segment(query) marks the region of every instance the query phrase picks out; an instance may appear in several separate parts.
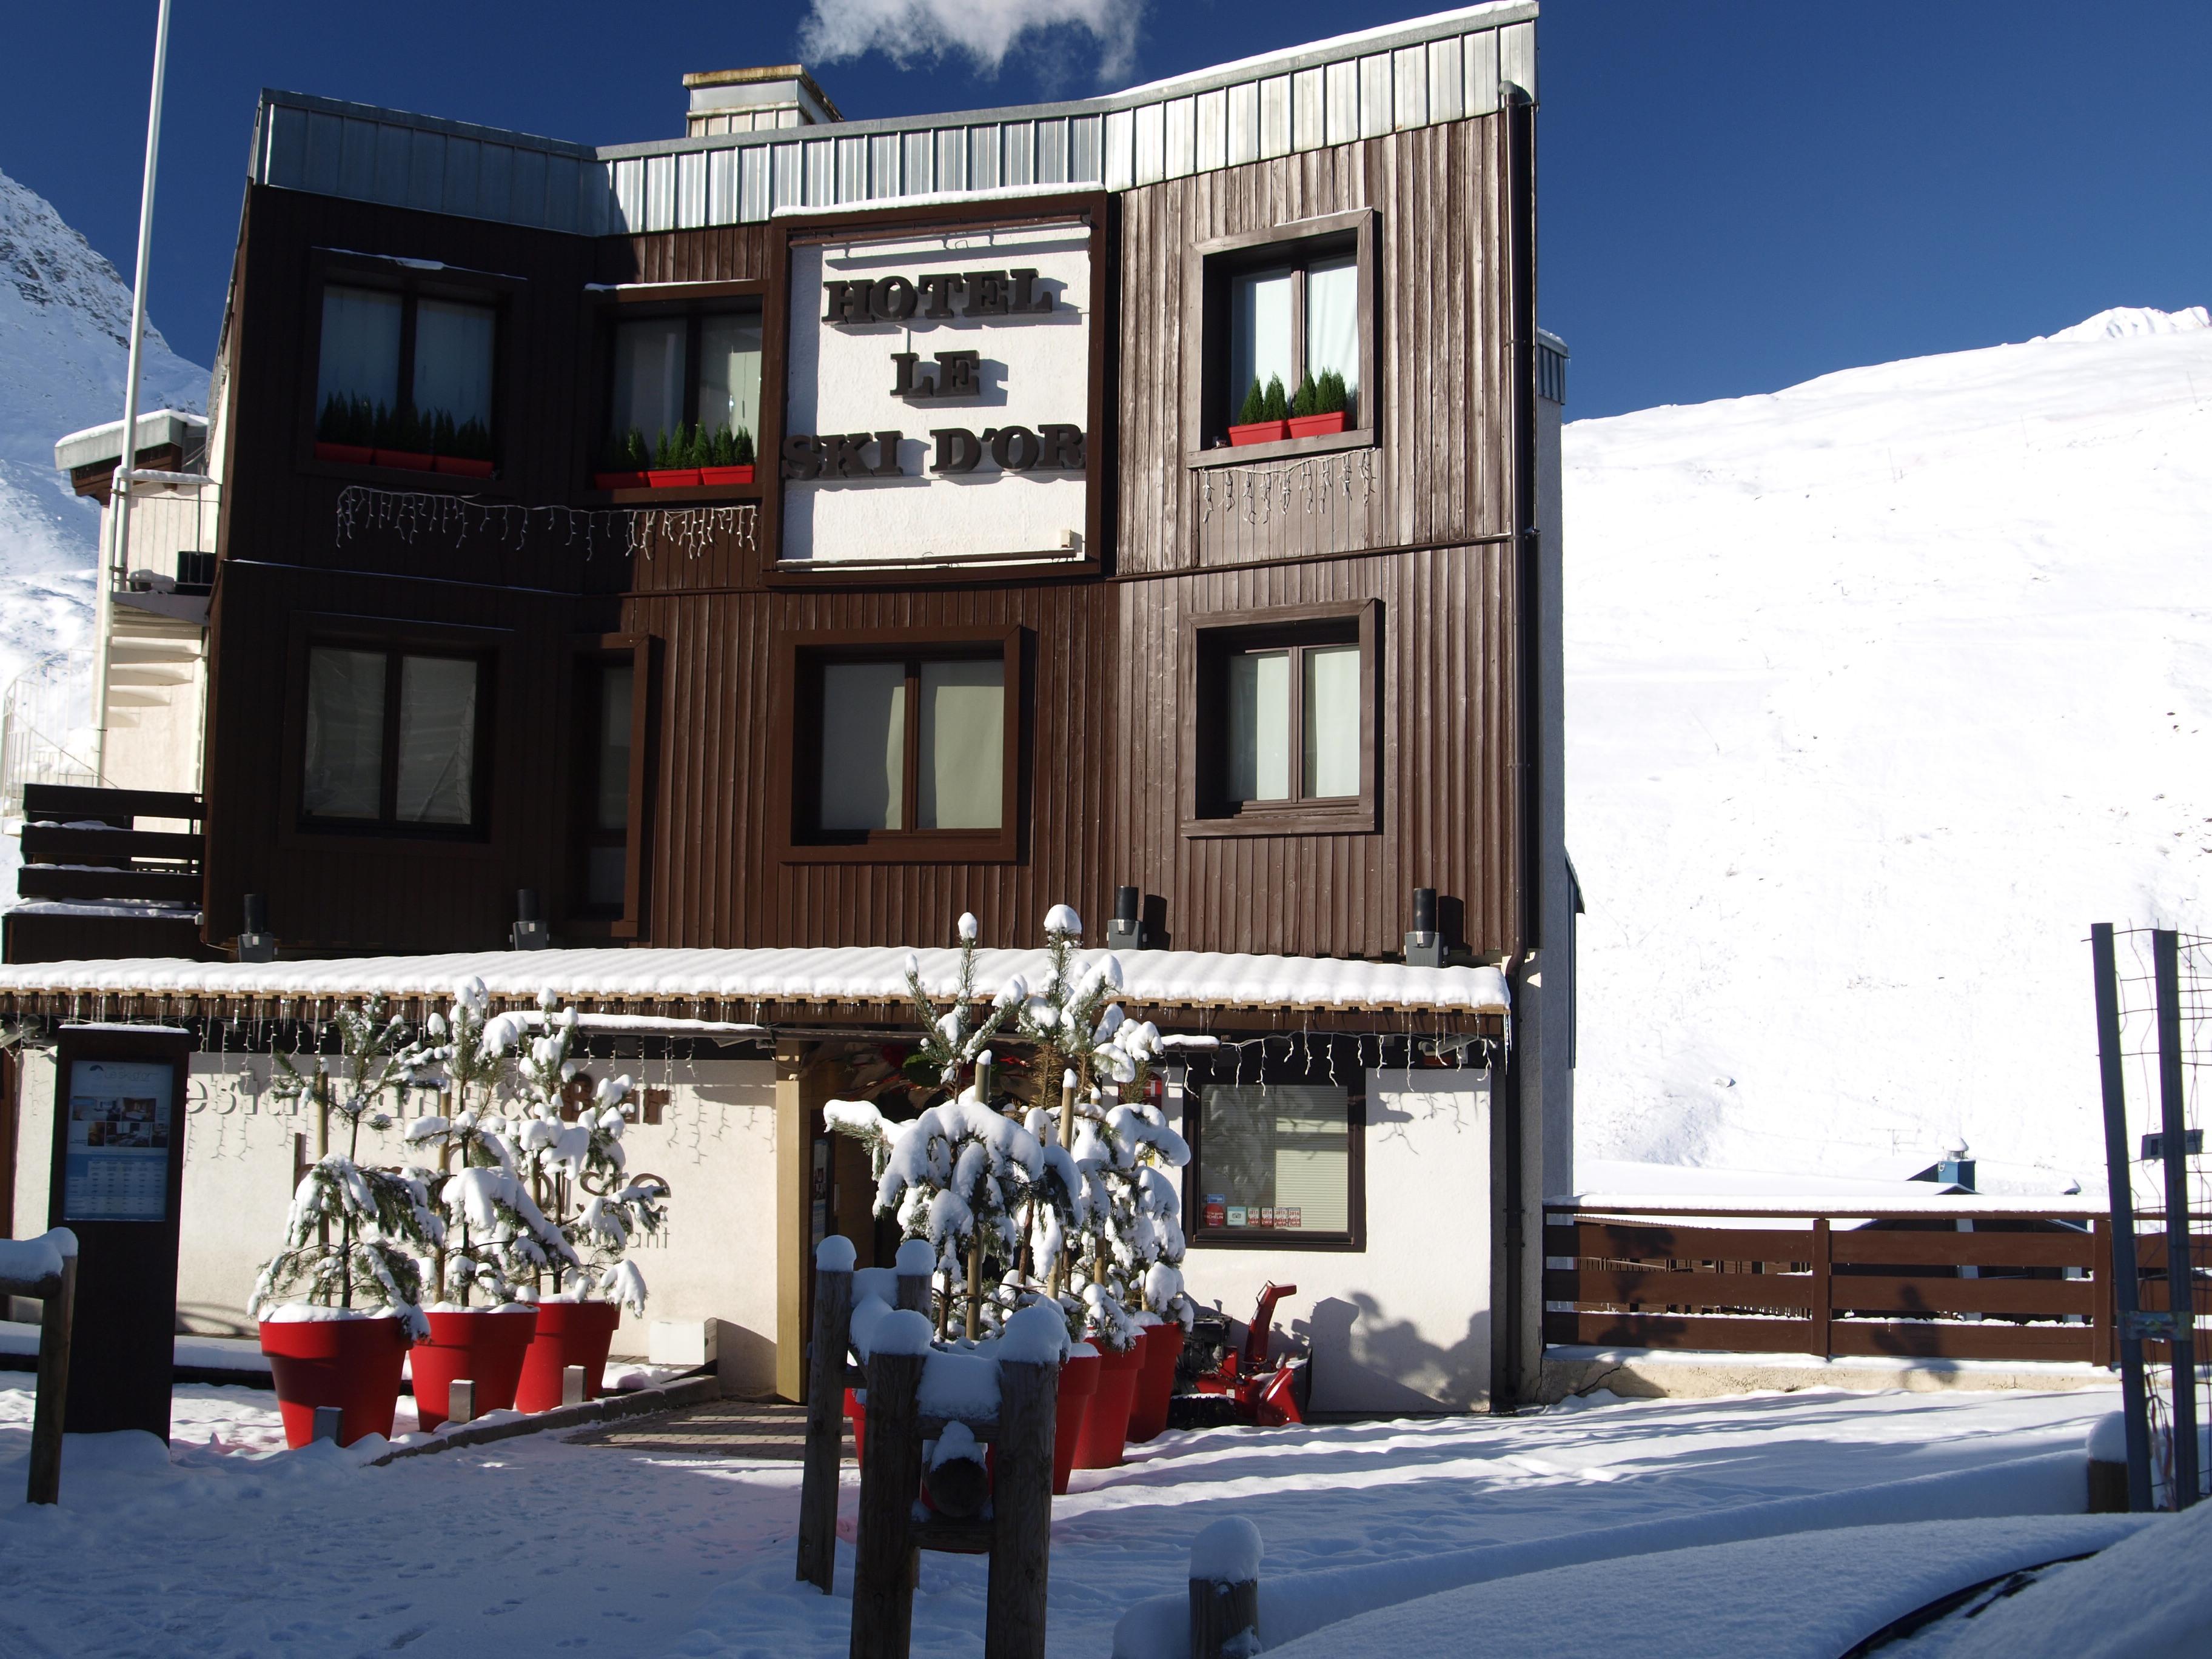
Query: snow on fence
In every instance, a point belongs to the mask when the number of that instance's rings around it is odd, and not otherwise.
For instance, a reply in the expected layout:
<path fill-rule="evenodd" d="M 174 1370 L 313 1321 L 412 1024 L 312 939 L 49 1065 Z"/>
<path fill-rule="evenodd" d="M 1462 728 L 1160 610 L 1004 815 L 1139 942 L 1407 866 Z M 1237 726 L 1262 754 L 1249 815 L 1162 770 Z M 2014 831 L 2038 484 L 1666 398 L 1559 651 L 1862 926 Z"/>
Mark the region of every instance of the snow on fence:
<path fill-rule="evenodd" d="M 77 1269 L 77 1240 L 69 1229 L 58 1228 L 31 1240 L 0 1240 L 0 1301 L 11 1295 L 35 1298 L 41 1304 L 36 1392 L 26 1502 L 48 1505 L 58 1502 Z"/>
<path fill-rule="evenodd" d="M 1682 1350 L 2112 1364 L 2118 1354 L 2108 1219 L 2089 1210 L 2036 1210 L 1964 1200 L 1869 1217 L 1745 1207 L 1722 1218 L 1705 1206 L 1694 1210 L 1547 1205 L 1545 1237 L 1546 1339 L 1548 1343 Z M 2139 1237 L 2138 1255 L 2145 1273 L 2164 1273 L 2164 1235 Z M 2147 1306 L 2162 1293 L 2162 1282 L 2150 1279 L 2142 1285 Z"/>

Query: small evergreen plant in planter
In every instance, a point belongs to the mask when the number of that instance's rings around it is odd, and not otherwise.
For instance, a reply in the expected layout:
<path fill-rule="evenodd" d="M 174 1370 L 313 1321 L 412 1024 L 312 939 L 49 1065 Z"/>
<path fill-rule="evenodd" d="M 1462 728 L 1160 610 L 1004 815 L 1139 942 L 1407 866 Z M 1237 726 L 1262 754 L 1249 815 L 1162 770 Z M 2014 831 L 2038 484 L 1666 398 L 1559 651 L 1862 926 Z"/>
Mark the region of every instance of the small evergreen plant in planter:
<path fill-rule="evenodd" d="M 700 483 L 699 470 L 704 445 L 698 428 L 679 423 L 672 432 L 662 431 L 654 451 L 649 481 L 653 488 L 676 488 L 695 486 Z"/>
<path fill-rule="evenodd" d="M 1314 437 L 1343 432 L 1349 423 L 1348 398 L 1343 376 L 1335 369 L 1326 369 L 1317 377 L 1310 377 L 1303 381 L 1291 410 L 1290 428 L 1292 437 Z"/>
<path fill-rule="evenodd" d="M 290 1055 L 277 1054 L 273 1091 L 279 1099 L 312 1101 L 324 1139 L 334 1115 L 344 1133 L 345 1150 L 325 1152 L 301 1179 L 288 1216 L 283 1245 L 264 1266 L 247 1308 L 261 1328 L 291 1444 L 307 1443 L 318 1405 L 342 1408 L 342 1443 L 371 1432 L 390 1435 L 402 1366 L 410 1344 L 428 1334 L 422 1310 L 422 1258 L 444 1243 L 444 1223 L 432 1205 L 423 1173 L 366 1165 L 361 1160 L 360 1131 L 391 1126 L 382 1103 L 393 1091 L 416 1084 L 434 1060 L 378 996 L 342 1010 L 335 1021 L 341 1054 L 334 1069 L 318 1054 L 306 1071 Z"/>
<path fill-rule="evenodd" d="M 416 471 L 430 471 L 434 465 L 432 426 L 410 404 L 387 412 L 380 404 L 377 422 L 376 464 L 382 466 Z"/>
<path fill-rule="evenodd" d="M 611 435 L 603 457 L 603 462 L 594 477 L 595 486 L 602 489 L 647 487 L 652 457 L 642 432 L 634 426 L 624 433 Z"/>
<path fill-rule="evenodd" d="M 1272 377 L 1264 387 L 1256 377 L 1249 386 L 1240 407 L 1238 420 L 1228 429 L 1231 445 L 1238 447 L 1279 441 L 1287 435 L 1288 404 L 1279 376 Z"/>
<path fill-rule="evenodd" d="M 734 431 L 726 423 L 718 428 L 708 442 L 707 456 L 702 462 L 702 483 L 714 487 L 755 483 L 752 442 L 750 431 L 743 428 Z"/>
<path fill-rule="evenodd" d="M 323 404 L 316 426 L 314 449 L 317 459 L 359 465 L 374 463 L 376 409 L 365 399 L 333 393 Z"/>

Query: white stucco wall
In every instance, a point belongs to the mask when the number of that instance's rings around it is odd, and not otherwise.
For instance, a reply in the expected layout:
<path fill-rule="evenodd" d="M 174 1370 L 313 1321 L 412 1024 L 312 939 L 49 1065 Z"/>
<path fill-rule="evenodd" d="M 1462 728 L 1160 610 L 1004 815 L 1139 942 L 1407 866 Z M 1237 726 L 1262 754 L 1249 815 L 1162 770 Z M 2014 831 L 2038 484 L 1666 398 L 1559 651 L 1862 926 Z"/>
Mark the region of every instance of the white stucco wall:
<path fill-rule="evenodd" d="M 1268 1281 L 1299 1287 L 1277 1308 L 1276 1326 L 1310 1344 L 1313 1357 L 1311 1407 L 1316 1412 L 1412 1413 L 1466 1409 L 1486 1404 L 1491 1385 L 1492 1091 L 1487 1073 L 1416 1073 L 1410 1091 L 1403 1070 L 1368 1070 L 1364 1139 L 1366 1246 L 1362 1251 L 1312 1249 L 1259 1250 L 1193 1246 L 1182 1268 L 1191 1296 L 1242 1321 L 1251 1318 L 1261 1288 Z"/>
<path fill-rule="evenodd" d="M 738 1389 L 767 1389 L 773 1383 L 775 1112 L 773 1066 L 768 1061 L 599 1062 L 592 1070 L 630 1070 L 642 1084 L 671 1091 L 661 1124 L 635 1124 L 624 1136 L 630 1170 L 662 1176 L 672 1188 L 667 1234 L 633 1251 L 652 1293 L 643 1322 L 626 1314 L 614 1344 L 617 1353 L 646 1355 L 652 1322 L 721 1320 L 722 1376 Z M 178 1315 L 185 1330 L 246 1335 L 253 1328 L 243 1311 L 262 1261 L 277 1247 L 291 1194 L 295 1134 L 313 1135 L 313 1116 L 277 1102 L 269 1095 L 267 1057 L 204 1054 L 194 1055 L 186 1120 Z M 21 1114 L 15 1193 L 18 1223 L 33 1231 L 45 1226 L 56 1068 L 52 1052 L 31 1051 L 21 1058 Z M 397 1127 L 381 1134 L 364 1131 L 364 1158 L 392 1164 L 404 1162 Z M 436 1098 L 425 1093 L 405 1103 L 403 1116 L 420 1116 Z"/>

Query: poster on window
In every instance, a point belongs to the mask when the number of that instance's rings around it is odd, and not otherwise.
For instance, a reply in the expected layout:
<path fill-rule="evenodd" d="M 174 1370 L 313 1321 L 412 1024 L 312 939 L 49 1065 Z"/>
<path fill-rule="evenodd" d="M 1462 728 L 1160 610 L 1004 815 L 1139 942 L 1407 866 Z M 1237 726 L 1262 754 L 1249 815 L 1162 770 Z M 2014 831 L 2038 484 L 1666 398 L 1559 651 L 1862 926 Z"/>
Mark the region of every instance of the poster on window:
<path fill-rule="evenodd" d="M 68 1139 L 64 1157 L 64 1220 L 163 1222 L 167 1217 L 168 1158 L 173 1122 L 174 1069 L 168 1062 L 77 1060 L 70 1065 L 67 1092 Z"/>
<path fill-rule="evenodd" d="M 781 490 L 781 561 L 811 565 L 1073 562 L 1088 557 L 1092 230 L 1074 218 L 1016 225 L 970 226 L 893 235 L 793 238 L 784 435 L 775 459 Z"/>

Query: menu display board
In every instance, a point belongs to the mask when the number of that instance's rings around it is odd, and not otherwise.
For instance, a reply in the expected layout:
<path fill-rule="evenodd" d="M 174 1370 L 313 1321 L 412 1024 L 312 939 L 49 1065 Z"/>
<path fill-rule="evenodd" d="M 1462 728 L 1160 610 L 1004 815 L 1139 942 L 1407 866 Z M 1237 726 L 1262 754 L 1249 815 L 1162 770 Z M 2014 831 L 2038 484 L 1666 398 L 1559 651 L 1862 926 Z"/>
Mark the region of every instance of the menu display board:
<path fill-rule="evenodd" d="M 169 1062 L 78 1058 L 70 1061 L 66 1087 L 67 1139 L 64 1158 L 63 1221 L 167 1221 L 167 1198 L 170 1137 L 174 1131 L 174 1068 Z"/>

